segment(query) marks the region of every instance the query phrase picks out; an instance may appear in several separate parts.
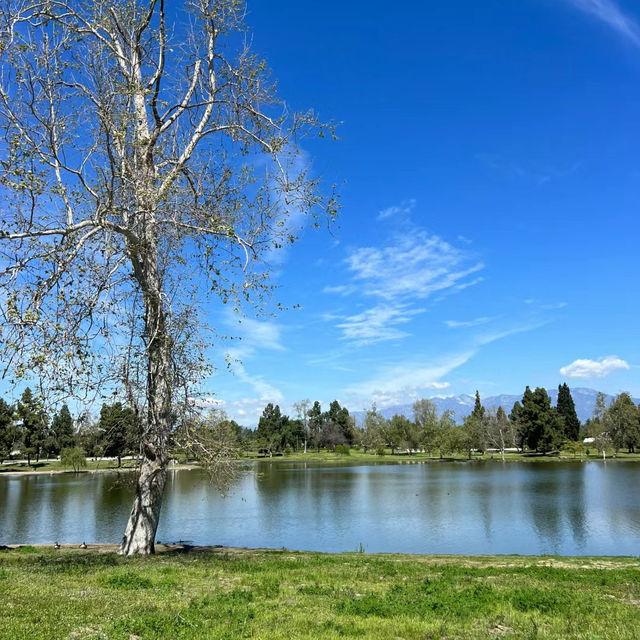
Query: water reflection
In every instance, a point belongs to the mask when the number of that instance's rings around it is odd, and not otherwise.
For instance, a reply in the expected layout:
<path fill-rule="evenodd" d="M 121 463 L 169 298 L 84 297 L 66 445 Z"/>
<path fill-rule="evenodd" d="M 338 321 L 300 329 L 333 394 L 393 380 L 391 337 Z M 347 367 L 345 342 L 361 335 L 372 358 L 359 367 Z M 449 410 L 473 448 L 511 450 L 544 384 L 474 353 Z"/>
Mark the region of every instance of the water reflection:
<path fill-rule="evenodd" d="M 203 471 L 170 471 L 158 538 L 164 541 L 190 540 L 202 544 L 280 547 L 329 551 L 354 551 L 361 544 L 371 552 L 449 553 L 485 553 L 636 554 L 640 537 L 640 507 L 634 489 L 640 478 L 640 464 L 571 463 L 521 464 L 479 463 L 388 464 L 327 467 L 304 463 L 275 463 L 267 461 L 256 464 L 238 478 L 228 497 L 222 497 Z M 78 474 L 0 477 L 0 542 L 119 541 L 130 506 L 133 491 L 126 474 Z"/>

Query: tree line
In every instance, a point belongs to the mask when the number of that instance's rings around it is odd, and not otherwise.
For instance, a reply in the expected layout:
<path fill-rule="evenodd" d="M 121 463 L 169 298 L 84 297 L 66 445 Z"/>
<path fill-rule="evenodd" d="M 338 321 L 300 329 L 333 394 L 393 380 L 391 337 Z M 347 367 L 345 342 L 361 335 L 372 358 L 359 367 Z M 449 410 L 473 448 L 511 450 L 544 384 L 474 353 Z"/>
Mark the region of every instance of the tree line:
<path fill-rule="evenodd" d="M 214 451 L 216 457 L 236 457 L 244 451 L 255 450 L 267 455 L 322 449 L 347 453 L 353 447 L 382 455 L 388 451 L 408 453 L 425 452 L 442 458 L 462 453 L 471 458 L 474 453 L 497 452 L 503 457 L 507 451 L 549 453 L 565 447 L 574 448 L 586 437 L 591 439 L 586 443 L 604 454 L 625 449 L 632 454 L 640 445 L 640 407 L 635 405 L 629 393 L 620 393 L 608 406 L 605 394 L 598 394 L 593 414 L 583 425 L 578 418 L 570 389 L 566 384 L 559 385 L 557 405 L 552 407 L 550 396 L 544 388 L 526 388 L 521 399 L 514 404 L 509 414 L 502 408 L 485 408 L 477 391 L 472 412 L 458 425 L 451 409 L 439 413 L 433 400 L 419 399 L 413 405 L 413 419 L 398 414 L 386 419 L 374 405 L 366 412 L 362 425 L 358 426 L 352 414 L 335 399 L 325 410 L 319 401 L 303 400 L 292 405 L 296 416 L 285 415 L 278 404 L 269 403 L 264 409 L 255 430 L 244 427 L 228 417 L 224 411 L 216 409 L 203 416 L 193 416 L 187 428 L 179 429 L 177 423 L 168 446 L 176 455 L 181 452 L 192 458 L 202 458 Z M 16 454 L 26 458 L 29 464 L 44 458 L 60 456 L 64 451 L 76 451 L 76 457 L 116 457 L 120 466 L 122 456 L 139 453 L 141 435 L 139 418 L 133 409 L 120 402 L 104 403 L 96 420 L 85 413 L 74 419 L 66 403 L 52 415 L 45 410 L 42 400 L 27 387 L 14 405 L 0 398 L 0 462 Z M 175 434 L 189 434 L 186 440 Z"/>
<path fill-rule="evenodd" d="M 247 431 L 245 447 L 256 446 L 270 453 L 300 450 L 359 446 L 364 452 L 426 452 L 444 457 L 465 452 L 470 459 L 474 452 L 497 451 L 503 456 L 508 449 L 545 454 L 567 447 L 574 448 L 584 437 L 592 437 L 599 448 L 634 452 L 640 445 L 640 407 L 636 406 L 628 393 L 621 393 L 607 406 L 605 393 L 598 394 L 593 416 L 581 425 L 569 386 L 565 383 L 558 386 L 557 404 L 553 407 L 547 389 L 526 387 L 521 400 L 515 402 L 509 414 L 502 408 L 485 408 L 477 391 L 473 411 L 458 425 L 453 411 L 449 410 L 439 413 L 436 404 L 428 399 L 417 400 L 413 405 L 413 418 L 398 414 L 386 419 L 374 405 L 366 412 L 362 426 L 357 426 L 352 414 L 335 399 L 324 412 L 320 402 L 305 400 L 294 404 L 295 418 L 283 414 L 279 406 L 270 403 L 265 407 L 255 432 Z"/>
<path fill-rule="evenodd" d="M 94 457 L 104 456 L 118 458 L 118 467 L 124 455 L 137 453 L 140 440 L 140 423 L 134 411 L 120 402 L 103 403 L 97 420 L 92 420 L 87 413 L 74 418 L 67 404 L 63 404 L 58 411 L 51 414 L 45 409 L 43 401 L 28 386 L 15 403 L 11 404 L 0 398 L 0 463 L 15 454 L 25 457 L 29 465 L 34 461 L 39 462 L 41 458 L 59 457 L 65 450 L 79 450 L 83 456 Z"/>

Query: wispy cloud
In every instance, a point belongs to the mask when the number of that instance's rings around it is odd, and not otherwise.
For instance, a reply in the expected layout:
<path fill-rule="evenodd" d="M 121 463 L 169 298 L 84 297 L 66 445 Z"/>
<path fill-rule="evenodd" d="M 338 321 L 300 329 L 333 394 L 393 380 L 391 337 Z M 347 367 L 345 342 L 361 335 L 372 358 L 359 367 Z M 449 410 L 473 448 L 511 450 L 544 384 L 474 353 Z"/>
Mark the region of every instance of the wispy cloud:
<path fill-rule="evenodd" d="M 569 378 L 600 378 L 608 376 L 616 370 L 621 369 L 626 370 L 630 369 L 630 365 L 624 360 L 614 355 L 609 355 L 596 360 L 586 359 L 578 359 L 568 365 L 561 368 L 559 373 Z"/>
<path fill-rule="evenodd" d="M 534 183 L 538 185 L 543 185 L 557 179 L 565 178 L 576 172 L 581 166 L 581 162 L 575 162 L 569 166 L 561 167 L 546 164 L 534 166 L 529 163 L 523 163 L 497 154 L 487 153 L 477 153 L 476 158 L 487 167 L 511 179 L 520 179 Z"/>
<path fill-rule="evenodd" d="M 616 3 L 611 0 L 564 0 L 569 4 L 582 11 L 593 16 L 606 24 L 635 45 L 640 47 L 640 27 L 637 21 L 623 11 Z"/>
<path fill-rule="evenodd" d="M 483 332 L 469 340 L 465 348 L 458 351 L 433 358 L 430 362 L 425 363 L 425 358 L 392 363 L 382 366 L 375 375 L 347 388 L 346 393 L 363 406 L 373 401 L 382 406 L 403 403 L 424 396 L 426 392 L 436 389 L 441 390 L 449 387 L 450 383 L 443 379 L 456 369 L 465 364 L 480 351 L 482 347 L 512 335 L 533 330 L 546 324 L 545 320 L 530 320 L 514 325 Z"/>
<path fill-rule="evenodd" d="M 408 323 L 414 316 L 424 311 L 419 309 L 411 309 L 404 305 L 392 306 L 388 304 L 381 304 L 355 315 L 345 317 L 342 322 L 336 325 L 342 332 L 342 338 L 351 341 L 358 346 L 384 341 L 398 339 L 405 337 L 409 334 L 396 327 Z"/>
<path fill-rule="evenodd" d="M 346 296 L 355 293 L 358 289 L 353 285 L 338 285 L 336 286 L 326 286 L 323 288 L 322 293 L 334 295 Z"/>
<path fill-rule="evenodd" d="M 461 328 L 474 327 L 485 324 L 490 322 L 495 318 L 487 317 L 480 317 L 474 319 L 465 321 L 461 321 L 449 320 L 445 321 L 446 326 L 453 328 Z"/>
<path fill-rule="evenodd" d="M 425 299 L 437 292 L 457 285 L 470 275 L 484 269 L 484 263 L 472 260 L 468 252 L 457 248 L 437 236 L 419 230 L 412 233 L 407 233 L 396 237 L 394 243 L 384 247 L 365 247 L 356 249 L 347 257 L 346 262 L 354 280 L 361 285 L 361 289 L 364 294 L 379 297 L 389 301 L 404 299 Z"/>
<path fill-rule="evenodd" d="M 281 331 L 280 327 L 273 322 L 263 322 L 249 318 L 237 319 L 237 328 L 242 342 L 246 349 L 264 349 L 280 351 L 286 350 L 282 342 Z"/>
<path fill-rule="evenodd" d="M 393 216 L 404 215 L 409 215 L 414 208 L 416 204 L 416 200 L 414 199 L 403 200 L 399 205 L 394 205 L 386 208 L 380 211 L 377 217 L 378 220 L 382 220 Z"/>
<path fill-rule="evenodd" d="M 386 406 L 418 398 L 428 390 L 441 390 L 449 387 L 450 383 L 441 379 L 455 369 L 463 365 L 476 353 L 475 348 L 455 354 L 449 354 L 434 360 L 427 364 L 423 362 L 405 362 L 384 367 L 374 376 L 359 383 L 349 386 L 346 390 L 346 395 L 359 400 L 364 407 L 374 400 L 379 406 Z"/>
<path fill-rule="evenodd" d="M 409 323 L 415 315 L 425 311 L 415 304 L 421 302 L 436 294 L 455 293 L 481 281 L 482 277 L 470 278 L 484 268 L 484 264 L 476 259 L 470 250 L 459 248 L 439 237 L 409 223 L 403 226 L 402 233 L 395 233 L 388 245 L 377 247 L 371 246 L 352 249 L 343 262 L 347 267 L 349 281 L 335 286 L 326 286 L 323 291 L 327 294 L 344 296 L 357 294 L 361 296 L 377 299 L 377 303 L 357 314 L 340 317 L 336 326 L 342 333 L 342 337 L 358 346 L 389 340 L 396 340 L 411 334 L 397 326 Z"/>

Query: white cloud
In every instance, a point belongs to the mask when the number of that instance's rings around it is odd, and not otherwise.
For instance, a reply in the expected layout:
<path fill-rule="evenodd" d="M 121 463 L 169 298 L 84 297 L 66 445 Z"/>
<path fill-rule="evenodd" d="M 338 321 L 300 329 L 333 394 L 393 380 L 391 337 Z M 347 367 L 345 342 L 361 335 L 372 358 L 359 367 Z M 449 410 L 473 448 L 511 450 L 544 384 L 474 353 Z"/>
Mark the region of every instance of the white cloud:
<path fill-rule="evenodd" d="M 480 317 L 471 320 L 465 321 L 457 321 L 451 320 L 445 321 L 446 326 L 451 327 L 449 328 L 473 327 L 485 324 L 490 322 L 494 319 L 490 317 Z"/>
<path fill-rule="evenodd" d="M 582 11 L 595 17 L 603 22 L 637 46 L 640 46 L 640 27 L 634 19 L 626 14 L 613 0 L 565 0 L 571 5 Z"/>
<path fill-rule="evenodd" d="M 560 369 L 561 374 L 569 378 L 599 378 L 608 376 L 617 369 L 622 369 L 626 370 L 630 369 L 630 365 L 619 357 L 614 355 L 602 357 L 598 360 L 584 359 L 578 359 L 566 366 Z"/>
<path fill-rule="evenodd" d="M 336 325 L 342 332 L 342 338 L 353 341 L 356 345 L 360 346 L 378 342 L 403 338 L 410 334 L 397 328 L 397 325 L 407 324 L 414 316 L 423 312 L 423 310 L 409 308 L 403 305 L 393 306 L 386 304 L 382 304 L 366 310 L 361 313 L 344 318 L 342 322 Z"/>
<path fill-rule="evenodd" d="M 325 294 L 335 295 L 346 296 L 356 292 L 357 288 L 352 285 L 340 285 L 336 286 L 325 286 L 321 292 Z"/>
<path fill-rule="evenodd" d="M 482 334 L 475 337 L 465 350 L 441 356 L 425 363 L 425 359 L 404 360 L 400 362 L 381 366 L 375 375 L 357 384 L 349 386 L 345 391 L 353 398 L 352 405 L 360 402 L 362 406 L 368 406 L 372 400 L 381 406 L 391 405 L 422 397 L 426 390 L 441 390 L 449 387 L 450 383 L 441 379 L 467 362 L 478 353 L 483 346 L 512 335 L 535 329 L 543 325 L 545 321 L 531 322 Z"/>
<path fill-rule="evenodd" d="M 323 291 L 328 294 L 347 295 L 355 293 L 382 301 L 365 312 L 347 317 L 343 317 L 337 326 L 342 332 L 342 336 L 358 345 L 403 338 L 411 334 L 398 328 L 402 324 L 407 324 L 415 315 L 424 311 L 413 306 L 416 300 L 424 300 L 436 293 L 454 293 L 480 282 L 482 278 L 469 279 L 471 275 L 483 269 L 485 265 L 474 259 L 470 251 L 457 248 L 436 235 L 411 227 L 401 234 L 396 234 L 388 245 L 380 247 L 361 247 L 352 250 L 344 261 L 350 274 L 350 281 L 337 286 L 326 286 Z"/>
<path fill-rule="evenodd" d="M 360 283 L 364 294 L 380 297 L 389 300 L 408 298 L 426 299 L 434 293 L 457 285 L 468 276 L 484 268 L 481 262 L 469 263 L 471 259 L 467 252 L 456 248 L 436 235 L 432 235 L 424 231 L 419 231 L 398 237 L 394 244 L 382 248 L 368 247 L 356 249 L 345 260 L 354 280 Z"/>
<path fill-rule="evenodd" d="M 403 201 L 398 205 L 391 206 L 387 208 L 380 211 L 377 217 L 378 220 L 380 220 L 399 215 L 409 215 L 414 208 L 416 203 L 416 199 L 409 199 L 404 201 Z"/>
<path fill-rule="evenodd" d="M 265 349 L 281 351 L 286 350 L 281 340 L 281 331 L 279 326 L 272 322 L 263 322 L 248 318 L 238 319 L 238 330 L 243 344 L 245 348 L 258 349 Z"/>

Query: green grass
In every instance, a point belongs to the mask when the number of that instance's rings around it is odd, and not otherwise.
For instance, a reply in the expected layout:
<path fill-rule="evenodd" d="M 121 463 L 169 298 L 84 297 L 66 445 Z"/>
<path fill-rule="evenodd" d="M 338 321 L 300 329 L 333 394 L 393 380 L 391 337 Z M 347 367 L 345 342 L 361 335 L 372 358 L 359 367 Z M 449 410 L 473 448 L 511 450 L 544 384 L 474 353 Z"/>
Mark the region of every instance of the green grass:
<path fill-rule="evenodd" d="M 0 473 L 31 472 L 35 471 L 48 472 L 73 472 L 71 468 L 63 466 L 58 460 L 36 462 L 33 460 L 30 466 L 26 462 L 16 463 L 6 462 L 0 465 Z M 96 461 L 87 458 L 87 466 L 78 472 L 81 473 L 89 471 L 106 470 L 118 470 L 117 461 L 106 460 Z M 127 459 L 122 461 L 120 470 L 132 469 L 137 467 L 136 461 Z"/>
<path fill-rule="evenodd" d="M 440 459 L 438 453 L 392 454 L 388 449 L 383 457 L 373 452 L 364 453 L 357 449 L 351 449 L 349 455 L 326 450 L 317 451 L 309 449 L 308 453 L 298 452 L 271 457 L 259 457 L 257 451 L 246 451 L 239 462 L 262 460 L 274 463 L 299 461 L 340 465 L 354 465 L 366 463 L 419 463 L 449 461 L 469 462 L 468 455 L 464 453 L 455 453 Z M 592 448 L 587 456 L 585 451 L 575 454 L 569 451 L 562 451 L 558 454 L 510 453 L 505 454 L 505 462 L 530 462 L 541 463 L 563 461 L 569 462 L 598 461 L 603 458 Z M 25 463 L 16 464 L 6 463 L 0 465 L 0 473 L 30 472 L 37 471 L 49 473 L 73 472 L 70 468 L 64 466 L 58 461 L 44 461 L 37 463 L 33 462 L 30 467 Z M 119 470 L 116 461 L 95 461 L 87 458 L 87 467 L 79 472 L 130 470 L 136 468 L 136 462 L 132 460 L 123 460 Z M 607 462 L 640 462 L 640 453 L 629 454 L 625 452 L 618 452 L 616 457 L 607 454 Z M 502 462 L 500 454 L 487 452 L 483 454 L 474 453 L 471 461 Z M 197 467 L 199 463 L 192 461 L 186 461 L 179 464 L 177 468 L 188 468 Z"/>
<path fill-rule="evenodd" d="M 224 639 L 257 638 L 264 639 L 405 638 L 567 638 L 638 639 L 640 624 L 640 560 L 633 558 L 464 557 L 349 554 L 333 555 L 279 551 L 220 550 L 216 552 L 165 553 L 145 558 L 124 558 L 108 553 L 30 548 L 0 552 L 0 640 L 71 640 Z"/>

